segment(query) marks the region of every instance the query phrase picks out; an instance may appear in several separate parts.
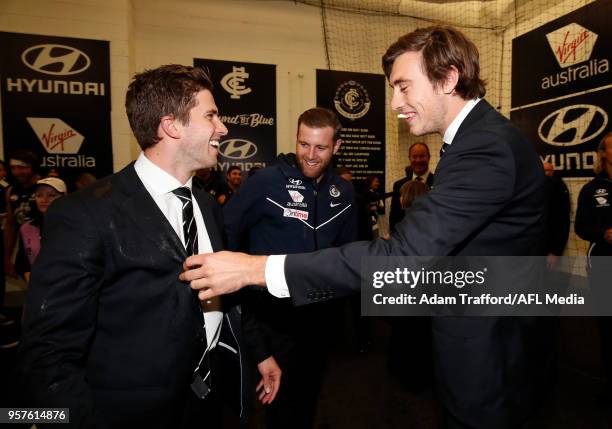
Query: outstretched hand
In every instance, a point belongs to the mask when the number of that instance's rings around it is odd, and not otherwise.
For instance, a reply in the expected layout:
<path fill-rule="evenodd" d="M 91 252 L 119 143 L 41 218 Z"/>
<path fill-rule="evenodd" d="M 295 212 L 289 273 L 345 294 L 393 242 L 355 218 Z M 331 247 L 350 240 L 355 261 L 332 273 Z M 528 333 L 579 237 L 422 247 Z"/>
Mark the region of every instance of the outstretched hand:
<path fill-rule="evenodd" d="M 222 251 L 220 252 L 194 255 L 187 258 L 183 265 L 184 272 L 179 275 L 179 280 L 190 282 L 191 289 L 198 290 L 199 300 L 204 301 L 216 296 L 232 293 L 247 285 L 254 285 L 265 286 L 265 268 L 267 256 L 256 256 L 240 253 Z"/>

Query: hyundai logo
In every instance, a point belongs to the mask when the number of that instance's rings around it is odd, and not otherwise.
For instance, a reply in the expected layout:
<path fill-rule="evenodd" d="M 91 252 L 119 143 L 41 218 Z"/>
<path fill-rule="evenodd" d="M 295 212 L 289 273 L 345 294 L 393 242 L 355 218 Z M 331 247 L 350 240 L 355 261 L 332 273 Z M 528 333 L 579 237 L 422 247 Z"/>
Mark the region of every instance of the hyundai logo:
<path fill-rule="evenodd" d="M 257 146 L 252 142 L 247 140 L 241 139 L 230 139 L 222 142 L 219 147 L 219 151 L 221 155 L 227 158 L 234 159 L 245 159 L 249 158 L 253 156 L 257 153 Z"/>
<path fill-rule="evenodd" d="M 603 109 L 595 105 L 583 104 L 577 104 L 559 109 L 548 115 L 540 124 L 538 128 L 538 134 L 542 141 L 554 146 L 560 146 L 564 147 L 578 145 L 594 138 L 602 131 L 606 128 L 608 121 L 608 115 Z"/>
<path fill-rule="evenodd" d="M 21 59 L 26 66 L 38 72 L 54 75 L 71 75 L 79 73 L 87 69 L 91 63 L 90 58 L 83 52 L 70 46 L 54 44 L 44 44 L 30 47 L 22 53 Z"/>

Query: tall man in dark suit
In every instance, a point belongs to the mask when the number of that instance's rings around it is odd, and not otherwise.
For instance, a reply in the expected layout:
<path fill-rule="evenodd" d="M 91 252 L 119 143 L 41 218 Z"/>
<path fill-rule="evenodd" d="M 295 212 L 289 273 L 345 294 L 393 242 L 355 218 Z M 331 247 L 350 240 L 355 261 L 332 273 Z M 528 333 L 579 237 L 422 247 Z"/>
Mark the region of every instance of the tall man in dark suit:
<path fill-rule="evenodd" d="M 220 118 L 211 92 L 212 82 L 202 69 L 177 65 L 168 65 L 136 75 L 127 92 L 126 108 L 131 127 L 142 150 L 138 159 L 119 172 L 57 202 L 46 215 L 42 250 L 32 272 L 21 353 L 22 370 L 31 405 L 41 407 L 68 407 L 72 426 L 105 428 L 130 427 L 166 428 L 187 427 L 219 427 L 221 400 L 228 398 L 239 414 L 244 415 L 246 381 L 243 376 L 240 314 L 233 295 L 201 303 L 189 287 L 178 279 L 184 259 L 192 253 L 207 253 L 222 249 L 222 221 L 219 206 L 202 190 L 191 186 L 193 171 L 216 165 L 219 139 L 228 133 Z M 267 400 L 274 395 L 278 386 L 278 373 L 264 369 Z"/>
<path fill-rule="evenodd" d="M 402 207 L 400 200 L 400 189 L 407 181 L 421 181 L 425 183 L 431 188 L 433 184 L 434 174 L 429 171 L 430 152 L 428 146 L 422 142 L 416 142 L 411 145 L 408 150 L 410 165 L 405 168 L 406 176 L 393 184 L 393 188 L 390 213 L 389 218 L 389 225 L 392 232 L 395 227 L 404 217 L 405 211 Z"/>
<path fill-rule="evenodd" d="M 437 167 L 435 185 L 432 191 L 415 202 L 389 239 L 354 243 L 309 254 L 265 257 L 234 254 L 223 252 L 210 257 L 199 255 L 187 259 L 186 266 L 202 264 L 200 268 L 181 274 L 198 292 L 201 299 L 235 290 L 247 284 L 267 285 L 270 292 L 278 296 L 290 296 L 295 305 L 317 302 L 359 291 L 360 285 L 360 270 L 363 257 L 400 255 L 451 256 L 490 255 L 505 256 L 542 254 L 545 183 L 540 161 L 531 144 L 512 124 L 481 97 L 485 95 L 484 83 L 479 76 L 478 52 L 474 44 L 454 28 L 437 26 L 417 30 L 398 39 L 383 56 L 383 66 L 393 91 L 391 106 L 406 120 L 412 134 L 419 136 L 430 133 L 440 134 L 445 142 L 443 156 Z M 433 318 L 432 322 L 437 390 L 445 407 L 448 428 L 520 428 L 531 416 L 541 398 L 540 381 L 544 377 L 540 364 L 549 354 L 540 348 L 539 327 L 533 319 L 501 317 L 473 318 Z"/>

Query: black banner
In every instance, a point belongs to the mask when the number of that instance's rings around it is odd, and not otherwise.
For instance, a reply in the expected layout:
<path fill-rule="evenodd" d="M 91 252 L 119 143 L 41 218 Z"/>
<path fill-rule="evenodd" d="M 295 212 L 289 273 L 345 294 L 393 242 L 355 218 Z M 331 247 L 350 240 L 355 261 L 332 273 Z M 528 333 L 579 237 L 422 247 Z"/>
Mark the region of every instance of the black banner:
<path fill-rule="evenodd" d="M 69 184 L 80 172 L 89 172 L 100 178 L 113 172 L 113 163 L 110 112 L 110 73 L 109 42 L 95 40 L 0 32 L 0 69 L 4 149 L 6 160 L 15 149 L 31 149 L 40 155 L 43 168 L 55 168 Z"/>
<path fill-rule="evenodd" d="M 380 180 L 382 191 L 385 183 L 385 79 L 383 75 L 363 73 L 323 70 L 317 70 L 317 106 L 328 108 L 336 112 L 343 127 L 341 134 L 342 144 L 340 149 L 334 158 L 334 167 L 345 167 L 351 170 L 356 186 L 363 182 L 368 175 L 376 175 Z"/>
<path fill-rule="evenodd" d="M 220 144 L 218 169 L 226 172 L 230 166 L 238 165 L 244 173 L 254 166 L 265 167 L 276 159 L 276 65 L 271 65 L 195 58 L 193 64 L 209 70 L 213 83 L 213 89 L 215 101 L 219 110 L 221 119 L 228 129 L 228 134 Z"/>
<path fill-rule="evenodd" d="M 513 40 L 512 62 L 512 103 L 511 118 L 531 139 L 543 159 L 552 162 L 561 177 L 578 177 L 591 176 L 596 147 L 609 126 L 609 114 L 612 110 L 612 75 L 610 68 L 612 49 L 612 32 L 608 23 L 612 10 L 612 2 L 597 1 L 542 26 Z"/>

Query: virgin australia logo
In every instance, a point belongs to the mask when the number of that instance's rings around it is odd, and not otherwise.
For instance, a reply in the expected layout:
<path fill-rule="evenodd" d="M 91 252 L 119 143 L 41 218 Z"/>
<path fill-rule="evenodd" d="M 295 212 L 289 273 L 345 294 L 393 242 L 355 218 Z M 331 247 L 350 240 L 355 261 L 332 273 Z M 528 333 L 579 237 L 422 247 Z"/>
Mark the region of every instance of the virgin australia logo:
<path fill-rule="evenodd" d="M 70 46 L 54 44 L 44 44 L 30 47 L 22 53 L 21 58 L 24 64 L 31 69 L 43 73 L 53 75 L 73 75 L 85 71 L 91 64 L 90 58 L 83 52 Z"/>
<path fill-rule="evenodd" d="M 572 146 L 580 144 L 592 139 L 607 127 L 608 119 L 608 115 L 603 109 L 595 105 L 583 104 L 578 104 L 559 109 L 548 115 L 540 124 L 538 128 L 539 137 L 545 142 L 551 145 L 558 146 Z"/>
<path fill-rule="evenodd" d="M 233 66 L 233 71 L 225 75 L 221 80 L 221 86 L 230 94 L 232 99 L 240 99 L 241 96 L 249 93 L 252 91 L 251 88 L 244 86 L 243 84 L 246 79 L 248 79 L 249 75 L 245 70 L 245 67 L 239 67 Z"/>
<path fill-rule="evenodd" d="M 257 146 L 252 142 L 247 140 L 241 139 L 230 139 L 222 142 L 219 147 L 219 151 L 221 155 L 227 158 L 234 159 L 245 159 L 249 158 L 253 156 L 257 153 Z"/>
<path fill-rule="evenodd" d="M 598 35 L 575 23 L 571 23 L 561 28 L 546 35 L 550 46 L 554 53 L 560 67 L 566 67 L 586 61 L 590 58 Z"/>
<path fill-rule="evenodd" d="M 74 154 L 78 153 L 84 138 L 81 134 L 61 120 L 57 118 L 42 118 L 28 117 L 27 120 L 41 143 L 47 152 L 53 154 Z"/>

